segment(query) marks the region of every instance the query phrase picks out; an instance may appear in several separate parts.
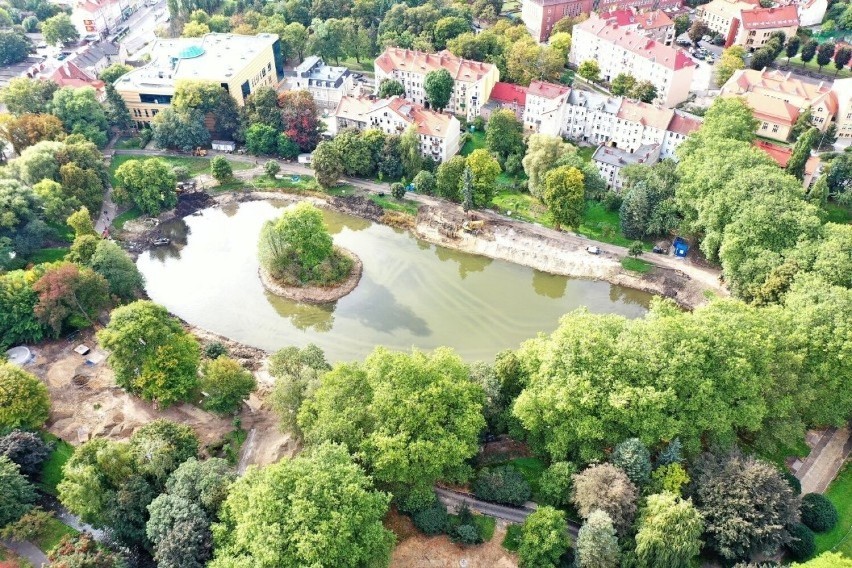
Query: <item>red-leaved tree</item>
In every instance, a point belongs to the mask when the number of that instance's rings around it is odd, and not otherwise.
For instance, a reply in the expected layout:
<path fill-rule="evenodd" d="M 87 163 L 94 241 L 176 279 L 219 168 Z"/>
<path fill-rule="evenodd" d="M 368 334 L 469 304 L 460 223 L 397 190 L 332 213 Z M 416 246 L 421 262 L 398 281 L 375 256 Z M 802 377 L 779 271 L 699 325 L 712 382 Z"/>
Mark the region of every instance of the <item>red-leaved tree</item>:
<path fill-rule="evenodd" d="M 303 89 L 298 91 L 285 91 L 278 96 L 278 105 L 281 110 L 284 134 L 298 145 L 303 152 L 310 152 L 318 145 L 321 133 L 317 107 L 311 94 Z"/>
<path fill-rule="evenodd" d="M 37 319 L 52 330 L 52 335 L 57 336 L 66 328 L 81 329 L 92 325 L 98 313 L 110 304 L 109 286 L 104 277 L 90 269 L 71 263 L 64 263 L 56 267 L 48 269 L 33 286 L 39 298 L 34 310 Z"/>

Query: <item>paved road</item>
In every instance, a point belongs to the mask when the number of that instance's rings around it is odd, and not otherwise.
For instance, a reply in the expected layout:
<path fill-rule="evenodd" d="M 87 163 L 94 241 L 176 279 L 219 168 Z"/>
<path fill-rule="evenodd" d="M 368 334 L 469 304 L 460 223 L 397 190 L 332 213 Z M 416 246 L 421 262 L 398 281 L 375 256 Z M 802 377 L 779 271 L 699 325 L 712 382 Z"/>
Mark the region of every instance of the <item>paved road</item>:
<path fill-rule="evenodd" d="M 848 427 L 841 428 L 831 428 L 825 431 L 814 446 L 808 456 L 795 473 L 801 482 L 803 495 L 811 492 L 824 493 L 852 452 L 852 438 Z"/>
<path fill-rule="evenodd" d="M 30 542 L 24 541 L 1 540 L 2 544 L 19 556 L 26 559 L 36 568 L 40 568 L 48 563 L 47 555 Z"/>

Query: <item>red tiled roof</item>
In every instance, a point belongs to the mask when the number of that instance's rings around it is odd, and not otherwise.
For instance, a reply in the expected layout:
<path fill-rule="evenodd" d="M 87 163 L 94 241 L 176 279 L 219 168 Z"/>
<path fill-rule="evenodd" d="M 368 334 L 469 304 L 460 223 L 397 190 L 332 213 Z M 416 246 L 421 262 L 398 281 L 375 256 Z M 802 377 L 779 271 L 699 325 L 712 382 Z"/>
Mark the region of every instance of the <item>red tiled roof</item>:
<path fill-rule="evenodd" d="M 677 133 L 685 136 L 697 130 L 701 127 L 702 122 L 700 119 L 692 117 L 675 112 L 675 113 L 667 129 L 669 131 Z"/>
<path fill-rule="evenodd" d="M 555 99 L 570 92 L 570 88 L 566 86 L 535 80 L 530 83 L 527 92 L 530 94 L 550 99 Z"/>
<path fill-rule="evenodd" d="M 662 130 L 666 130 L 671 121 L 674 114 L 673 110 L 656 107 L 650 104 L 638 101 L 631 101 L 624 98 L 617 114 L 618 118 L 627 120 Z"/>
<path fill-rule="evenodd" d="M 420 105 L 411 102 L 395 95 L 388 100 L 387 106 L 407 122 L 416 124 L 418 133 L 422 135 L 441 137 L 445 137 L 448 132 L 453 116 L 427 109 Z M 382 104 L 377 101 L 377 105 Z"/>
<path fill-rule="evenodd" d="M 49 77 L 61 87 L 75 87 L 90 86 L 98 90 L 104 89 L 104 82 L 96 79 L 70 61 L 66 61 Z"/>
<path fill-rule="evenodd" d="M 635 53 L 647 59 L 654 59 L 656 63 L 670 69 L 679 70 L 688 67 L 695 67 L 695 63 L 684 51 L 658 42 L 645 36 L 620 27 L 614 22 L 609 22 L 593 14 L 589 19 L 575 26 L 575 30 L 581 29 L 609 42 L 617 45 L 628 51 Z"/>
<path fill-rule="evenodd" d="M 502 82 L 496 82 L 491 92 L 490 99 L 505 103 L 515 103 L 521 106 L 525 106 L 526 102 L 527 88 L 518 85 Z"/>
<path fill-rule="evenodd" d="M 753 145 L 760 149 L 776 162 L 780 167 L 785 168 L 792 155 L 792 148 L 778 145 L 762 140 L 754 140 Z M 810 156 L 806 163 L 805 172 L 809 174 L 815 172 L 820 162 L 819 156 Z"/>
<path fill-rule="evenodd" d="M 440 69 L 446 69 L 455 81 L 474 82 L 479 80 L 494 68 L 492 64 L 468 60 L 458 57 L 446 50 L 433 54 L 417 51 L 393 47 L 389 47 L 375 60 L 375 64 L 385 72 L 390 73 L 395 69 L 423 74 Z"/>
<path fill-rule="evenodd" d="M 741 12 L 741 18 L 743 27 L 750 30 L 775 28 L 795 26 L 799 26 L 799 20 L 796 6 L 791 5 L 768 8 L 756 8 L 752 10 Z"/>
<path fill-rule="evenodd" d="M 673 20 L 661 10 L 654 10 L 638 13 L 631 9 L 618 9 L 602 15 L 603 18 L 615 21 L 618 26 L 624 26 L 637 25 L 642 29 L 653 29 L 670 26 L 674 24 Z"/>

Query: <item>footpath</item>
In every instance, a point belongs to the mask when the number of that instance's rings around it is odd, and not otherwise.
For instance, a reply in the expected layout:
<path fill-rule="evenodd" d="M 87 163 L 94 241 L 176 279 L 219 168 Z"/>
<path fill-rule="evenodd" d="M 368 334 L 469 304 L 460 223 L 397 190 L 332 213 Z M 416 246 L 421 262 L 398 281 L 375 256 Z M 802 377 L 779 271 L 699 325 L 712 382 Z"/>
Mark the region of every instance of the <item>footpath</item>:
<path fill-rule="evenodd" d="M 849 427 L 831 428 L 821 433 L 814 441 L 811 451 L 805 460 L 795 471 L 796 477 L 800 480 L 802 487 L 802 494 L 811 493 L 824 493 L 852 452 L 852 438 Z"/>

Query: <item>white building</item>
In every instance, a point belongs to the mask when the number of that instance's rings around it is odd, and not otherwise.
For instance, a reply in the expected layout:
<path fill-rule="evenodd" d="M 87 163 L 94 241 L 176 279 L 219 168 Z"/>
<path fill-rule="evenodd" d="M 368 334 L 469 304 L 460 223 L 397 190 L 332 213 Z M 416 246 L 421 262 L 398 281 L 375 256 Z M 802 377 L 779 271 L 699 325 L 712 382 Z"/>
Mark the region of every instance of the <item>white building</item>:
<path fill-rule="evenodd" d="M 791 3 L 796 5 L 798 12 L 800 26 L 804 27 L 820 25 L 824 19 L 828 8 L 828 0 L 790 0 Z"/>
<path fill-rule="evenodd" d="M 428 72 L 446 69 L 454 80 L 453 92 L 445 110 L 453 114 L 464 115 L 470 120 L 479 115 L 482 107 L 488 102 L 492 89 L 499 79 L 499 71 L 495 65 L 459 58 L 445 50 L 434 54 L 392 47 L 388 47 L 375 61 L 375 83 L 377 91 L 383 80 L 392 79 L 399 81 L 405 87 L 405 98 L 421 106 L 427 106 L 424 84 Z"/>
<path fill-rule="evenodd" d="M 360 130 L 368 128 L 376 128 L 390 135 L 402 135 L 412 124 L 416 127 L 420 143 L 421 154 L 441 164 L 459 152 L 461 127 L 460 122 L 455 116 L 430 110 L 395 95 L 388 99 L 379 99 L 374 101 L 365 98 L 351 97 L 343 97 L 334 112 L 338 128 L 354 128 Z"/>
<path fill-rule="evenodd" d="M 617 114 L 623 100 L 619 97 L 613 97 L 595 92 L 572 89 L 566 106 L 562 134 L 567 137 L 578 142 L 586 142 L 596 145 L 608 142 L 611 137 Z"/>
<path fill-rule="evenodd" d="M 607 186 L 615 191 L 620 192 L 623 186 L 623 181 L 620 175 L 621 170 L 626 166 L 634 164 L 654 164 L 660 159 L 660 146 L 656 144 L 640 146 L 634 153 L 618 148 L 606 146 L 600 146 L 592 156 L 592 160 L 598 169 Z"/>
<path fill-rule="evenodd" d="M 563 128 L 565 112 L 569 95 L 571 91 L 569 87 L 541 81 L 532 81 L 527 89 L 526 96 L 526 104 L 523 117 L 523 122 L 526 129 L 553 136 L 560 136 Z"/>
<path fill-rule="evenodd" d="M 604 19 L 592 13 L 590 18 L 574 27 L 570 62 L 578 66 L 586 61 L 593 60 L 599 64 L 602 80 L 610 81 L 622 73 L 630 74 L 640 80 L 650 80 L 656 87 L 659 101 L 666 106 L 672 107 L 686 100 L 689 94 L 695 63 L 685 52 L 618 25 L 617 21 Z"/>
<path fill-rule="evenodd" d="M 848 145 L 852 143 L 852 78 L 835 80 L 832 89 L 836 97 L 837 107 L 836 117 L 838 141 Z"/>
<path fill-rule="evenodd" d="M 772 33 L 780 31 L 787 37 L 795 35 L 800 23 L 797 9 L 794 5 L 776 6 L 765 8 L 761 7 L 759 0 L 713 0 L 709 3 L 699 7 L 699 16 L 713 32 L 720 34 L 725 40 L 725 47 L 738 44 L 751 51 L 758 49 L 767 42 Z"/>
<path fill-rule="evenodd" d="M 102 37 L 115 33 L 125 19 L 142 5 L 142 0 L 80 0 L 71 4 L 72 12 L 70 17 L 82 38 L 92 34 Z"/>
<path fill-rule="evenodd" d="M 335 108 L 343 97 L 352 94 L 354 87 L 354 79 L 348 68 L 344 67 L 327 66 L 319 56 L 309 56 L 298 66 L 294 70 L 294 76 L 291 80 L 292 90 L 306 90 L 310 92 L 319 108 Z"/>

